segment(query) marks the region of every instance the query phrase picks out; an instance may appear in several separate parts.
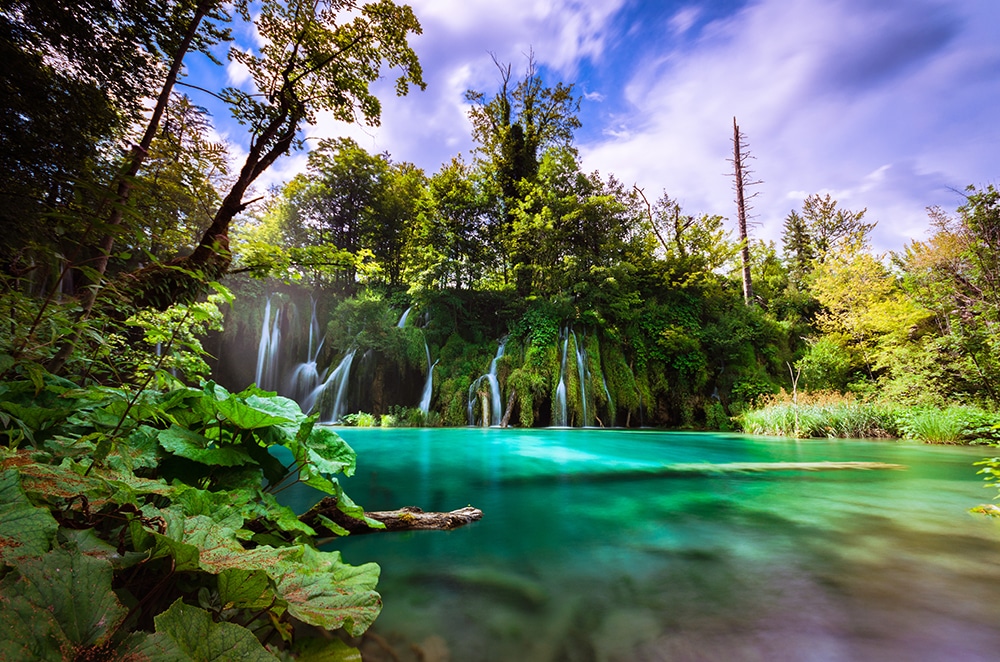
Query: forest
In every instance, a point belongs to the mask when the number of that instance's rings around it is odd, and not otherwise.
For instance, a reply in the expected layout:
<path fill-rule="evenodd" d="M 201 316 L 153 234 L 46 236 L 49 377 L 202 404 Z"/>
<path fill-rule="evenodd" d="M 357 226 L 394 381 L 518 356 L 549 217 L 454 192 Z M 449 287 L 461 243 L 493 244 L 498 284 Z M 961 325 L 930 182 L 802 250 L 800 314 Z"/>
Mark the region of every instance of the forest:
<path fill-rule="evenodd" d="M 246 659 L 350 659 L 352 648 L 378 612 L 377 565 L 349 566 L 315 542 L 348 533 L 323 513 L 305 520 L 274 497 L 290 483 L 305 483 L 331 496 L 341 517 L 372 521 L 343 491 L 333 474 L 354 472 L 354 453 L 325 423 L 392 426 L 637 427 L 731 431 L 794 437 L 908 438 L 941 443 L 992 443 L 1000 432 L 1000 189 L 972 183 L 956 210 L 928 209 L 928 238 L 887 253 L 874 252 L 869 239 L 877 219 L 817 192 L 784 218 L 780 245 L 748 234 L 742 192 L 752 140 L 733 125 L 733 218 L 683 209 L 668 191 L 644 191 L 610 173 L 583 172 L 574 139 L 582 96 L 571 83 L 545 80 L 534 60 L 496 64 L 499 86 L 465 93 L 476 149 L 429 172 L 332 135 L 309 145 L 307 170 L 274 189 L 254 185 L 280 158 L 306 148 L 303 131 L 320 113 L 375 126 L 381 109 L 371 84 L 390 75 L 400 96 L 425 86 L 410 40 L 421 28 L 411 8 L 393 2 L 158 0 L 13 2 L 0 9 L 0 232 L 0 303 L 9 321 L 0 328 L 0 624 L 19 635 L 0 642 L 5 659 L 199 659 L 214 647 L 238 647 Z M 221 140 L 183 73 L 190 58 L 225 58 L 227 52 L 250 71 L 256 92 L 230 87 L 210 91 L 245 129 L 248 148 L 236 151 Z M 258 52 L 226 51 L 235 25 L 252 24 L 264 38 Z M 987 481 L 1000 475 L 1000 459 L 984 463 Z M 59 567 L 70 569 L 64 582 L 42 581 Z M 336 631 L 335 639 L 308 637 L 309 628 Z"/>

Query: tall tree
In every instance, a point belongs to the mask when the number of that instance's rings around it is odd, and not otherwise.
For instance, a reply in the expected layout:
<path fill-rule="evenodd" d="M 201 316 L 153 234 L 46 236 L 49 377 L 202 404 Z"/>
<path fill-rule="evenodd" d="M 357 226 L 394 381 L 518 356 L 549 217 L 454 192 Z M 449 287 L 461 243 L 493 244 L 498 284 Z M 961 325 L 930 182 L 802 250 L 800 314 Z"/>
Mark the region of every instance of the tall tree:
<path fill-rule="evenodd" d="M 854 211 L 838 208 L 838 202 L 829 195 L 812 194 L 804 200 L 801 215 L 805 224 L 815 258 L 820 264 L 830 256 L 838 252 L 851 252 L 863 247 L 867 243 L 868 238 L 876 223 L 868 223 L 863 220 L 867 210 Z"/>
<path fill-rule="evenodd" d="M 231 262 L 228 231 L 233 218 L 246 208 L 245 196 L 253 183 L 282 155 L 303 145 L 296 137 L 303 125 L 314 121 L 319 111 L 326 111 L 339 121 L 363 121 L 374 126 L 380 121 L 381 103 L 368 86 L 380 78 L 385 67 L 402 70 L 396 81 L 397 94 L 406 94 L 412 84 L 424 88 L 419 60 L 407 41 L 411 34 L 420 34 L 420 25 L 409 6 L 398 6 L 391 0 L 378 0 L 363 4 L 350 0 L 267 0 L 259 6 L 238 8 L 243 20 L 254 23 L 262 44 L 258 51 L 230 50 L 230 57 L 248 69 L 255 88 L 250 91 L 228 87 L 223 93 L 238 121 L 249 128 L 250 142 L 242 167 L 193 253 L 173 263 L 153 266 L 136 274 L 129 287 L 135 304 L 162 308 L 199 294 L 203 286 L 189 275 L 193 271 L 212 281 L 222 276 Z"/>
<path fill-rule="evenodd" d="M 546 86 L 532 54 L 530 54 L 524 77 L 514 82 L 511 64 L 502 64 L 493 57 L 501 78 L 500 90 L 488 101 L 485 93 L 472 90 L 466 91 L 466 99 L 471 105 L 469 113 L 473 126 L 473 133 L 485 162 L 495 177 L 499 206 L 493 240 L 500 243 L 513 225 L 514 211 L 522 198 L 519 188 L 520 181 L 531 181 L 537 176 L 542 153 L 546 148 L 571 147 L 574 131 L 581 125 L 577 116 L 581 99 L 573 94 L 573 85 L 557 83 L 555 87 Z M 514 255 L 506 251 L 505 266 L 519 264 L 527 258 L 523 255 Z"/>
<path fill-rule="evenodd" d="M 815 253 L 810 235 L 804 219 L 798 212 L 793 210 L 789 214 L 784 221 L 782 238 L 783 256 L 788 269 L 790 282 L 798 289 L 802 289 L 806 275 L 811 271 Z"/>
<path fill-rule="evenodd" d="M 730 161 L 733 165 L 734 189 L 736 193 L 736 200 L 739 238 L 741 243 L 740 254 L 744 301 L 748 305 L 753 301 L 753 290 L 751 277 L 749 239 L 747 230 L 749 207 L 748 201 L 758 194 L 746 195 L 746 189 L 762 182 L 752 179 L 752 171 L 747 163 L 753 158 L 749 152 L 746 136 L 740 130 L 735 116 L 733 122 L 733 157 Z"/>

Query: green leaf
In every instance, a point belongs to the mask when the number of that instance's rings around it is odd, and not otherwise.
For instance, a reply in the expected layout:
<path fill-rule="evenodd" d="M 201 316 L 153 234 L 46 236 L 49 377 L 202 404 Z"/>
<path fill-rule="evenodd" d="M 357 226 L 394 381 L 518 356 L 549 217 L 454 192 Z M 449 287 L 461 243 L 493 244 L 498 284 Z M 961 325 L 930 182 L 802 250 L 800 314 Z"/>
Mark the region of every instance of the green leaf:
<path fill-rule="evenodd" d="M 301 662 L 362 662 L 361 652 L 339 639 L 328 640 L 317 638 L 302 638 L 296 648 L 296 661 Z"/>
<path fill-rule="evenodd" d="M 249 630 L 233 623 L 226 622 L 214 623 L 210 613 L 200 608 L 187 605 L 179 598 L 169 609 L 154 618 L 157 633 L 136 641 L 136 645 L 129 652 L 160 662 L 275 662 L 276 658 L 266 650 Z"/>
<path fill-rule="evenodd" d="M 224 609 L 234 608 L 261 609 L 270 606 L 275 598 L 270 579 L 265 571 L 259 570 L 253 570 L 242 568 L 229 568 L 220 573 L 218 577 L 218 586 L 219 596 Z"/>
<path fill-rule="evenodd" d="M 342 438 L 331 429 L 324 427 L 320 427 L 312 430 L 306 443 L 309 452 L 308 459 L 319 471 L 329 474 L 342 472 L 347 476 L 353 475 L 356 468 L 356 453 Z"/>
<path fill-rule="evenodd" d="M 280 425 L 295 422 L 292 418 L 282 415 L 276 415 L 264 409 L 253 406 L 234 397 L 216 402 L 217 410 L 236 426 L 243 429 L 255 429 Z M 301 417 L 301 412 L 295 404 L 295 409 Z"/>
<path fill-rule="evenodd" d="M 58 525 L 49 510 L 32 505 L 21 486 L 18 472 L 12 469 L 0 472 L 0 562 L 7 563 L 14 559 L 24 556 L 38 557 L 45 553 L 50 547 Z"/>
<path fill-rule="evenodd" d="M 378 564 L 370 563 L 355 567 L 342 563 L 339 552 L 321 552 L 309 547 L 303 547 L 302 563 L 285 565 L 286 572 L 277 580 L 277 592 L 280 598 L 287 602 L 289 614 L 306 623 L 331 630 L 342 627 L 355 636 L 360 636 L 374 621 L 381 609 L 381 598 L 375 590 L 380 571 Z"/>
<path fill-rule="evenodd" d="M 59 533 L 59 538 L 64 541 L 67 547 L 78 550 L 82 554 L 92 558 L 102 559 L 109 562 L 115 571 L 130 567 L 147 560 L 147 555 L 135 552 L 127 552 L 123 555 L 118 552 L 117 548 L 99 537 L 95 529 L 73 529 L 63 528 Z"/>
<path fill-rule="evenodd" d="M 285 418 L 292 422 L 298 422 L 306 418 L 300 407 L 295 401 L 285 397 L 279 396 L 263 396 L 259 394 L 256 394 L 245 397 L 245 401 L 248 406 L 260 411 L 267 412 L 277 417 Z"/>
<path fill-rule="evenodd" d="M 219 445 L 201 434 L 172 424 L 168 429 L 161 431 L 158 436 L 159 443 L 164 449 L 176 455 L 202 464 L 224 466 L 241 466 L 253 462 L 250 457 L 241 447 L 230 445 Z"/>
<path fill-rule="evenodd" d="M 273 494 L 265 492 L 259 493 L 260 501 L 253 510 L 247 512 L 248 519 L 253 516 L 262 517 L 275 525 L 280 531 L 287 532 L 302 533 L 311 536 L 315 535 L 315 530 L 300 520 L 293 510 L 289 507 L 279 503 Z"/>
<path fill-rule="evenodd" d="M 0 584 L 0 632 L 4 632 L 0 639 L 0 660 L 58 660 L 65 659 L 70 646 L 51 613 L 47 610 L 31 603 L 27 598 L 15 591 L 15 577 L 10 573 Z"/>
<path fill-rule="evenodd" d="M 127 615 L 127 610 L 121 605 L 112 589 L 112 567 L 110 562 L 82 554 L 77 550 L 53 549 L 39 558 L 21 558 L 13 564 L 21 577 L 11 588 L 15 595 L 20 595 L 34 608 L 51 614 L 64 638 L 77 647 L 101 645 L 112 635 Z"/>

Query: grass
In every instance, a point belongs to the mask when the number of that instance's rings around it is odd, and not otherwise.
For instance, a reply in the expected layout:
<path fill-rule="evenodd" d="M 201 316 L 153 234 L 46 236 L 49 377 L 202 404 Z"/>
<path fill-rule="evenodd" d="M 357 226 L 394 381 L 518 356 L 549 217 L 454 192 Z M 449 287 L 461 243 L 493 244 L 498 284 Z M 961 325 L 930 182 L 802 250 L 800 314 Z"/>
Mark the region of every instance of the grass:
<path fill-rule="evenodd" d="M 799 393 L 795 403 L 791 396 L 783 391 L 768 398 L 756 408 L 743 413 L 737 419 L 743 431 L 754 434 L 803 438 L 817 437 L 870 438 L 888 438 L 900 436 L 892 408 L 879 404 L 859 401 L 853 396 L 826 391 L 813 393 Z"/>
<path fill-rule="evenodd" d="M 884 403 L 857 400 L 853 395 L 826 391 L 810 393 L 798 393 L 796 403 L 790 394 L 783 391 L 762 401 L 756 408 L 743 413 L 737 419 L 743 431 L 752 434 L 802 438 L 819 437 L 864 438 L 908 438 L 936 444 L 995 443 L 1000 437 L 1000 415 L 973 406 L 955 405 L 942 408 L 916 408 Z"/>

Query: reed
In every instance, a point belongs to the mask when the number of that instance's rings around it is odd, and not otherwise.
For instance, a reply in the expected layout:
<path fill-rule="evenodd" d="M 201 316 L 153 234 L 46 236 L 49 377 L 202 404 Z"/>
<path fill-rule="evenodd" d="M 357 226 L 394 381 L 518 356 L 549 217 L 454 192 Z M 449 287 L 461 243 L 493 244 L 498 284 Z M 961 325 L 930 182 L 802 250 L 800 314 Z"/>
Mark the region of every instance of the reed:
<path fill-rule="evenodd" d="M 797 402 L 793 402 L 787 393 L 782 392 L 769 398 L 760 407 L 743 413 L 737 419 L 743 431 L 753 434 L 802 438 L 818 437 L 875 438 L 898 437 L 899 431 L 893 407 L 869 402 L 861 402 L 852 396 L 826 392 L 797 394 Z"/>

